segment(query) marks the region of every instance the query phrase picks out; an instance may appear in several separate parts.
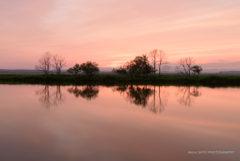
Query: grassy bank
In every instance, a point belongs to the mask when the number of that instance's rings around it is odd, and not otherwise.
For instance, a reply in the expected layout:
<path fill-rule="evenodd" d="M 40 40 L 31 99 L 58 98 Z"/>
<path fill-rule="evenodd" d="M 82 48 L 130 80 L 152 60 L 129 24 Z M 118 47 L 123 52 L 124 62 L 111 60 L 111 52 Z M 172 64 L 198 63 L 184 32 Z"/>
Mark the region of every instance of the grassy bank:
<path fill-rule="evenodd" d="M 94 77 L 88 78 L 84 75 L 79 75 L 75 76 L 71 75 L 59 75 L 61 76 L 53 75 L 46 76 L 44 75 L 14 75 L 8 74 L 10 75 L 3 74 L 5 75 L 0 75 L 0 82 L 9 83 L 13 83 L 48 84 L 84 84 L 88 83 L 99 84 L 120 84 L 124 83 L 145 84 L 160 84 L 185 85 L 189 84 L 198 85 L 219 85 L 230 86 L 234 85 L 236 86 L 240 86 L 240 76 L 227 76 L 209 75 L 205 75 L 193 76 L 189 77 L 178 75 L 161 75 L 160 78 L 157 74 L 156 76 L 153 75 L 145 77 L 141 76 L 131 78 L 127 76 L 117 75 L 103 74 L 95 75 Z"/>

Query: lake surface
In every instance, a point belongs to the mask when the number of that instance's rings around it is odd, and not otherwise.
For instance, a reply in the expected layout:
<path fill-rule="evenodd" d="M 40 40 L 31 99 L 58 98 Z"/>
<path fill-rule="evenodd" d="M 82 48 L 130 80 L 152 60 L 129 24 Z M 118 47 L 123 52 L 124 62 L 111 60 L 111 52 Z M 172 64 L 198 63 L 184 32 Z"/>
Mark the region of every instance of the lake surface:
<path fill-rule="evenodd" d="M 27 85 L 0 85 L 0 161 L 25 161 L 29 160 L 34 161 L 78 161 L 82 160 L 93 161 L 182 161 L 236 161 L 240 159 L 240 88 L 220 88 L 172 86 L 138 86 L 134 85 L 122 86 L 61 86 Z"/>

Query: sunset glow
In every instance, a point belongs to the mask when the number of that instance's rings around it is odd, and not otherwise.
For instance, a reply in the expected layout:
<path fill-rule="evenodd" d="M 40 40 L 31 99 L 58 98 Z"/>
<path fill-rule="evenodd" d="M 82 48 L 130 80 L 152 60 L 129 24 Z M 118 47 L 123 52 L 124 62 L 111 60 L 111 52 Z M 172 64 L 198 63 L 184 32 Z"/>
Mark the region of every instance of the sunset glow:
<path fill-rule="evenodd" d="M 152 49 L 160 49 L 166 52 L 168 57 L 168 61 L 174 64 L 181 58 L 190 56 L 194 58 L 197 64 L 201 64 L 206 69 L 240 70 L 240 0 L 174 0 L 170 1 L 160 0 L 93 0 L 91 1 L 83 0 L 7 0 L 9 1 L 0 0 L 0 18 L 1 22 L 0 29 L 0 69 L 34 69 L 35 65 L 42 54 L 47 51 L 64 56 L 67 62 L 66 69 L 72 66 L 76 63 L 82 63 L 86 61 L 93 61 L 98 63 L 100 67 L 113 67 L 122 65 L 126 62 L 138 55 L 149 53 Z"/>

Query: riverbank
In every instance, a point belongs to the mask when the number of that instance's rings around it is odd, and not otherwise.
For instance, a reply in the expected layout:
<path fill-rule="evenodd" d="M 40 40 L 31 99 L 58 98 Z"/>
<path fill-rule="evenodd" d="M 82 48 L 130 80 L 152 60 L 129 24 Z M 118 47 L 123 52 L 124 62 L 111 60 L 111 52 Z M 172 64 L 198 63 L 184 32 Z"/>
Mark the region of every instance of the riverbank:
<path fill-rule="evenodd" d="M 0 83 L 18 83 L 41 84 L 86 84 L 90 83 L 95 84 L 127 84 L 131 83 L 136 84 L 161 84 L 184 85 L 206 85 L 213 86 L 211 85 L 236 86 L 240 86 L 240 76 L 230 76 L 208 75 L 204 75 L 194 76 L 188 77 L 180 75 L 161 75 L 160 78 L 157 74 L 156 76 L 153 75 L 145 77 L 142 76 L 130 78 L 131 77 L 121 75 L 103 74 L 99 74 L 89 78 L 85 75 L 71 75 L 63 74 L 59 76 L 53 74 L 48 76 L 42 75 L 21 75 L 9 74 L 0 75 Z"/>

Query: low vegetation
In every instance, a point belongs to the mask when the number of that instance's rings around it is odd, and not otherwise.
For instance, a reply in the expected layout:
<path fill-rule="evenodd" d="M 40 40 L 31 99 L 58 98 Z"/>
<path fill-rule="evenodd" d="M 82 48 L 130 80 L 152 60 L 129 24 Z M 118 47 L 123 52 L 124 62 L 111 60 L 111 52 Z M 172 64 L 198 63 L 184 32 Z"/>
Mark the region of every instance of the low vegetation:
<path fill-rule="evenodd" d="M 189 77 L 190 76 L 174 75 L 161 75 L 161 77 L 153 75 L 146 76 L 137 76 L 132 78 L 126 75 L 103 74 L 98 74 L 93 77 L 89 77 L 85 74 L 71 75 L 63 74 L 59 76 L 51 74 L 47 76 L 45 75 L 9 75 L 5 74 L 0 76 L 0 82 L 9 83 L 29 83 L 46 84 L 50 83 L 67 84 L 71 84 L 94 83 L 104 84 L 119 83 L 134 83 L 139 84 L 137 83 L 150 84 L 159 84 L 180 85 L 184 84 L 207 85 L 240 85 L 240 76 L 228 76 L 208 75 L 197 75 Z"/>

